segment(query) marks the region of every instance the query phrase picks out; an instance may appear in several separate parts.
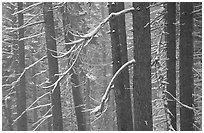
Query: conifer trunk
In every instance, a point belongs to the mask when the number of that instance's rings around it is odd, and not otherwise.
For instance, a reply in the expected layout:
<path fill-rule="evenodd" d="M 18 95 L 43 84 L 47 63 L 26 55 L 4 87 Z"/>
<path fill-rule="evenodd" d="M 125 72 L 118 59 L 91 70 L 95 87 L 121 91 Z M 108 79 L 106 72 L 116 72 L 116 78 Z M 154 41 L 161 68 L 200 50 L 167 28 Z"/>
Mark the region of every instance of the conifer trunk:
<path fill-rule="evenodd" d="M 21 78 L 18 85 L 17 86 L 16 90 L 17 104 L 17 115 L 19 116 L 26 108 L 26 90 L 25 73 Z M 18 43 L 19 51 L 18 49 L 19 55 L 19 60 L 18 67 L 19 73 L 22 73 L 25 67 L 25 55 L 24 42 L 22 39 L 20 42 L 20 39 L 24 37 L 24 29 L 19 29 L 19 39 Z M 27 113 L 24 113 L 17 122 L 17 127 L 18 131 L 27 131 Z M 18 16 L 18 27 L 22 26 L 24 22 L 23 13 L 19 13 Z M 19 2 L 17 3 L 18 7 L 18 11 L 23 10 L 23 2 Z"/>
<path fill-rule="evenodd" d="M 136 9 L 133 13 L 133 27 L 134 49 L 134 58 L 136 61 L 133 72 L 133 86 L 134 108 L 134 130 L 138 131 L 142 131 L 153 130 L 152 127 L 153 127 L 152 122 L 152 103 L 151 82 L 151 46 L 150 25 L 149 26 L 150 19 L 150 9 L 148 8 L 149 4 L 149 3 L 145 2 L 147 3 L 139 2 L 141 3 L 133 3 L 133 7 Z"/>
<path fill-rule="evenodd" d="M 58 60 L 51 55 L 57 56 L 57 53 L 52 51 L 57 51 L 55 36 L 54 19 L 53 14 L 52 3 L 50 2 L 45 2 L 44 5 L 43 9 L 45 24 L 45 34 L 47 50 L 48 63 L 49 73 L 49 79 L 52 85 L 59 77 L 59 76 L 54 75 L 59 73 L 58 66 Z M 51 87 L 50 89 L 52 90 L 51 93 L 52 110 L 52 118 L 53 130 L 56 131 L 61 131 L 63 130 L 62 111 L 61 106 L 60 87 L 59 82 L 56 87 L 56 88 Z"/>
<path fill-rule="evenodd" d="M 193 3 L 187 2 L 183 2 L 181 3 L 180 4 L 180 13 L 181 11 L 180 18 L 180 48 L 179 46 L 180 53 L 180 57 L 179 61 L 180 67 L 180 101 L 184 104 L 188 105 L 188 106 L 192 107 L 193 103 L 193 98 L 192 93 L 193 95 L 194 81 L 193 83 L 194 80 L 192 68 L 193 68 L 193 35 L 192 37 L 193 29 L 193 13 L 192 15 L 193 7 Z M 193 119 L 194 115 L 193 110 L 190 110 L 184 107 L 180 107 L 180 125 L 181 131 L 193 131 L 193 124 L 194 120 Z"/>
<path fill-rule="evenodd" d="M 167 45 L 167 59 L 168 57 L 167 64 L 167 77 L 169 85 L 168 83 L 167 85 L 167 91 L 171 93 L 175 98 L 176 96 L 176 24 L 175 26 L 176 20 L 176 3 L 174 2 L 169 2 L 166 7 L 167 9 L 166 20 L 167 24 L 166 29 L 167 33 L 166 37 Z M 177 118 L 176 109 L 176 101 L 174 100 L 171 101 L 168 101 L 167 107 L 173 115 L 174 116 L 170 115 L 171 123 L 171 124 L 175 130 L 177 129 L 176 126 L 176 116 Z M 173 98 L 169 95 L 167 95 L 168 100 Z"/>

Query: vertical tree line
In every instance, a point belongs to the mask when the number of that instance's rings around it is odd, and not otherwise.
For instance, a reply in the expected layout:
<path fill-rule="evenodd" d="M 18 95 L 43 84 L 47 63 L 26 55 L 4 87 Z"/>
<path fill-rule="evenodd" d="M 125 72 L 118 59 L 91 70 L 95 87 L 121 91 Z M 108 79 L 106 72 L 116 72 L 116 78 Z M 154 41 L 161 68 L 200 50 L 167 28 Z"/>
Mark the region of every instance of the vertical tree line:
<path fill-rule="evenodd" d="M 47 50 L 48 63 L 49 71 L 49 79 L 51 84 L 54 84 L 57 80 L 59 77 L 60 76 L 55 75 L 59 73 L 58 66 L 58 60 L 52 56 L 57 56 L 57 50 L 55 36 L 55 31 L 53 14 L 52 3 L 50 2 L 48 3 L 44 3 L 43 11 L 45 23 L 45 34 Z M 53 130 L 58 131 L 59 131 L 63 130 L 62 113 L 61 105 L 60 90 L 60 86 L 58 82 L 57 85 L 53 87 L 50 87 L 51 97 L 52 107 L 51 105 L 52 111 L 52 120 Z"/>
<path fill-rule="evenodd" d="M 179 59 L 180 67 L 180 101 L 186 105 L 190 106 L 191 108 L 193 105 L 193 91 L 194 87 L 193 66 L 193 35 L 192 37 L 193 29 L 193 13 L 192 15 L 193 9 L 193 3 L 182 2 L 181 4 L 180 2 L 180 44 L 179 49 L 180 55 Z M 193 118 L 194 114 L 193 110 L 191 110 L 187 108 L 181 107 L 180 110 L 180 118 L 181 130 L 184 131 L 192 131 L 193 129 Z"/>
<path fill-rule="evenodd" d="M 167 69 L 168 67 L 167 73 L 167 77 L 169 85 L 168 83 L 167 86 L 167 91 L 171 93 L 175 98 L 176 96 L 176 24 L 175 26 L 176 20 L 176 3 L 172 2 L 171 3 L 167 3 L 166 8 L 167 12 L 166 17 L 166 28 L 167 36 L 166 34 L 167 48 L 167 59 L 168 57 L 167 64 Z M 168 101 L 167 107 L 171 113 L 170 115 L 171 123 L 172 127 L 176 130 L 176 119 L 177 115 L 176 110 L 176 101 L 172 100 L 170 101 Z M 168 99 L 172 99 L 173 98 L 168 95 L 167 94 Z"/>
<path fill-rule="evenodd" d="M 136 62 L 134 65 L 133 86 L 134 108 L 134 130 L 152 130 L 153 126 L 152 125 L 153 121 L 152 120 L 152 104 L 151 83 L 151 51 L 150 20 L 150 9 L 148 8 L 149 4 L 150 3 L 144 3 L 140 2 L 142 3 L 133 3 L 133 7 L 136 9 L 133 13 L 133 26 L 134 48 L 134 60 L 135 58 Z"/>
<path fill-rule="evenodd" d="M 17 2 L 16 5 L 11 3 L 7 7 L 10 12 L 3 17 L 8 23 L 3 23 L 3 77 L 2 98 L 4 122 L 9 130 L 27 131 L 35 127 L 34 130 L 38 129 L 41 125 L 41 130 L 45 130 L 42 123 L 47 124 L 47 130 L 62 131 L 69 125 L 66 120 L 71 116 L 71 121 L 76 130 L 83 131 L 97 129 L 106 126 L 104 130 L 110 130 L 115 129 L 114 125 L 115 123 L 118 131 L 150 131 L 159 129 L 168 130 L 192 131 L 196 128 L 196 113 L 201 110 L 197 105 L 195 88 L 196 76 L 203 76 L 194 68 L 195 62 L 194 56 L 195 48 L 195 43 L 194 36 L 198 34 L 193 23 L 200 23 L 195 19 L 194 14 L 201 12 L 195 9 L 201 5 L 190 2 L 153 3 L 145 2 L 135 2 L 131 3 L 131 7 L 125 8 L 126 3 L 122 2 L 108 2 L 107 8 L 104 4 L 80 3 L 54 3 L 50 2 L 36 3 L 29 3 Z M 43 23 L 43 25 L 33 29 L 44 33 L 26 35 L 31 32 L 28 27 L 35 26 Z M 127 26 L 128 20 L 125 14 L 131 14 L 131 27 Z M 109 39 L 105 40 L 110 33 L 110 44 L 106 44 Z M 70 110 L 75 112 L 76 120 L 70 112 Z M 107 54 L 108 46 L 111 46 L 110 53 L 112 54 Z M 105 9 L 107 9 L 109 16 L 105 17 Z M 87 25 L 86 21 L 93 21 L 93 24 Z M 37 9 L 42 9 L 42 13 L 37 14 Z M 111 75 L 112 70 L 112 74 L 110 81 L 107 75 Z M 109 28 L 103 26 L 109 23 Z M 45 52 L 43 58 L 38 58 Z M 43 66 L 37 67 L 38 62 Z M 97 125 L 96 121 L 104 126 Z M 157 11 L 158 15 L 152 15 Z M 43 40 L 41 35 L 45 35 Z M 30 41 L 24 41 L 30 38 Z M 131 68 L 127 67 L 132 64 Z M 99 104 L 94 107 L 95 103 Z M 27 59 L 31 59 L 30 63 Z M 198 82 L 202 82 L 201 78 Z M 101 17 L 97 16 L 99 13 Z"/>
<path fill-rule="evenodd" d="M 114 90 L 116 106 L 117 122 L 117 127 L 119 131 L 123 131 L 132 130 L 132 118 L 131 107 L 130 92 L 126 87 L 130 86 L 129 85 L 129 84 L 125 78 L 128 78 L 128 72 L 126 68 L 125 74 L 120 74 L 116 81 L 114 83 Z M 112 50 L 113 70 L 113 74 L 115 74 L 118 69 L 122 66 L 125 61 L 127 61 L 127 52 L 126 54 L 127 49 L 126 44 L 125 27 L 124 16 L 120 16 L 122 17 L 119 20 L 118 18 L 110 20 L 111 40 Z M 123 3 L 112 3 L 110 2 L 108 6 L 109 6 L 109 13 L 116 12 L 120 11 L 120 10 L 124 9 L 124 7 Z"/>
<path fill-rule="evenodd" d="M 80 88 L 81 90 L 79 81 L 78 76 L 76 72 L 74 72 L 73 67 L 70 71 L 71 77 L 72 91 L 74 103 L 75 110 L 77 121 L 78 130 L 81 131 L 85 131 L 86 129 L 86 120 L 84 115 L 82 111 L 83 111 L 83 103 Z M 63 20 L 63 24 L 64 32 L 65 43 L 71 42 L 71 40 L 74 40 L 74 36 L 71 34 L 69 30 L 71 26 L 72 26 L 70 20 L 71 22 L 71 16 L 68 10 L 67 3 L 66 3 L 64 7 L 62 7 Z M 73 62 L 71 58 L 70 54 L 68 56 L 69 64 L 70 66 Z M 71 48 L 71 45 L 66 45 L 66 49 L 68 52 Z"/>
<path fill-rule="evenodd" d="M 26 108 L 26 90 L 25 73 L 20 80 L 19 84 L 16 89 L 17 107 L 17 114 L 20 115 Z M 18 38 L 18 48 L 19 46 L 18 53 L 19 51 L 18 58 L 19 59 L 18 66 L 18 72 L 19 74 L 23 72 L 25 68 L 25 54 L 24 41 L 20 39 L 24 38 L 24 29 L 22 28 L 19 29 Z M 27 129 L 27 115 L 25 112 L 19 120 L 18 119 L 17 126 L 18 130 L 22 131 L 26 131 Z M 18 27 L 21 27 L 23 25 L 24 21 L 23 13 L 18 13 Z M 18 12 L 19 11 L 23 9 L 23 2 L 18 2 L 17 4 L 18 8 Z"/>

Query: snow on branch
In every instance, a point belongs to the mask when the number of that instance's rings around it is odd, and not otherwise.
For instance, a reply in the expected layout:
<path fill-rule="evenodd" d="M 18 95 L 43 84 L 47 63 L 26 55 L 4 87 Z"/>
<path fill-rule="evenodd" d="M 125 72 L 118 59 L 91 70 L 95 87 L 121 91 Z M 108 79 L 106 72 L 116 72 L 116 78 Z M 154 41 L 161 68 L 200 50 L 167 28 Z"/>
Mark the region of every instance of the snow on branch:
<path fill-rule="evenodd" d="M 47 56 L 45 56 L 43 57 L 37 61 L 25 68 L 18 78 L 16 78 L 18 79 L 14 81 L 10 84 L 5 84 L 1 86 L 3 87 L 7 87 L 11 86 L 11 89 L 9 93 L 6 97 L 10 95 L 12 93 L 13 89 L 20 80 L 27 70 L 28 70 L 34 66 L 41 61 L 47 58 Z"/>
<path fill-rule="evenodd" d="M 44 19 L 43 21 L 39 21 L 31 23 L 30 23 L 26 25 L 25 24 L 17 28 L 15 28 L 11 31 L 9 32 L 14 32 L 18 30 L 23 29 L 27 27 L 40 24 L 45 23 Z"/>
<path fill-rule="evenodd" d="M 109 83 L 107 88 L 101 100 L 101 101 L 100 105 L 97 106 L 90 112 L 95 114 L 98 115 L 98 114 L 101 115 L 105 108 L 104 108 L 106 103 L 107 103 L 109 99 L 109 95 L 110 91 L 112 88 L 113 83 L 114 81 L 122 71 L 123 70 L 128 66 L 136 62 L 135 59 L 133 59 L 131 60 L 126 63 L 119 69 L 117 71 L 114 75 Z"/>
<path fill-rule="evenodd" d="M 43 2 L 38 2 L 40 3 L 36 3 L 31 5 L 27 7 L 22 10 L 16 12 L 11 15 L 15 15 L 20 13 L 23 13 L 27 11 L 32 9 L 32 8 L 37 6 L 43 4 Z"/>
<path fill-rule="evenodd" d="M 184 104 L 174 97 L 171 93 L 166 90 L 163 92 L 166 93 L 170 95 L 173 99 L 183 107 L 184 107 L 191 110 L 198 111 L 194 108 Z"/>
<path fill-rule="evenodd" d="M 130 7 L 132 8 L 125 9 L 115 13 L 112 13 L 106 18 L 93 30 L 89 33 L 86 34 L 82 36 L 78 36 L 82 39 L 80 39 L 67 43 L 64 44 L 68 45 L 72 45 L 78 43 L 80 43 L 87 39 L 89 39 L 95 36 L 98 32 L 109 20 L 121 15 L 131 12 L 135 10 L 134 7 Z"/>
<path fill-rule="evenodd" d="M 53 116 L 51 115 L 53 114 L 47 115 L 52 109 L 53 107 L 52 105 L 49 110 L 41 117 L 43 118 L 41 118 L 36 122 L 32 124 L 32 126 L 37 125 L 35 124 L 39 123 L 33 130 L 33 131 L 37 130 L 38 127 L 47 119 Z"/>
<path fill-rule="evenodd" d="M 39 97 L 27 108 L 25 109 L 27 110 L 25 110 L 14 120 L 12 125 L 20 118 L 21 118 L 23 114 L 30 110 L 33 105 L 42 98 L 47 95 L 51 93 L 49 92 L 48 92 L 44 94 Z"/>

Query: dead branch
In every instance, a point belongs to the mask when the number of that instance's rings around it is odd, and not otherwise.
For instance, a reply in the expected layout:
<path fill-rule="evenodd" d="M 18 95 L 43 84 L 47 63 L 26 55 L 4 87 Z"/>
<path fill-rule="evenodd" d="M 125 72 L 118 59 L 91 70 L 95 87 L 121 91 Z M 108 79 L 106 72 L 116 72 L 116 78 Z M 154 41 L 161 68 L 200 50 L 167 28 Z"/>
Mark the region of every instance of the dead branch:
<path fill-rule="evenodd" d="M 184 104 L 174 97 L 171 93 L 166 90 L 164 90 L 164 93 L 166 93 L 170 95 L 173 99 L 183 107 L 184 107 L 191 110 L 198 111 L 194 108 Z"/>
<path fill-rule="evenodd" d="M 48 92 L 44 94 L 39 97 L 27 108 L 25 108 L 27 109 L 20 114 L 22 115 L 20 115 L 14 120 L 12 125 L 25 113 L 28 111 L 29 111 L 30 108 L 38 101 L 45 96 L 51 93 L 49 92 Z"/>
<path fill-rule="evenodd" d="M 44 32 L 30 36 L 19 39 L 19 41 L 20 41 L 24 40 L 29 39 L 40 36 L 46 33 Z"/>
<path fill-rule="evenodd" d="M 47 115 L 51 110 L 53 108 L 53 106 L 50 107 L 50 109 L 42 117 L 41 119 L 39 119 L 37 122 L 34 123 L 32 125 L 36 125 L 37 123 L 39 123 L 34 129 L 33 131 L 35 131 L 47 119 L 51 117 L 52 117 L 52 114 L 49 115 Z M 40 122 L 40 123 L 39 123 Z"/>
<path fill-rule="evenodd" d="M 108 102 L 109 98 L 108 96 L 109 96 L 110 91 L 112 88 L 113 83 L 114 81 L 122 71 L 125 68 L 130 65 L 136 62 L 135 59 L 131 59 L 133 60 L 129 61 L 126 63 L 119 69 L 117 71 L 114 75 L 109 83 L 109 84 L 101 100 L 101 101 L 100 105 L 99 105 L 92 110 L 91 113 L 98 114 L 98 113 L 101 114 L 103 112 L 105 104 Z"/>
<path fill-rule="evenodd" d="M 16 12 L 11 15 L 15 15 L 20 13 L 23 13 L 27 11 L 32 9 L 32 8 L 37 6 L 43 4 L 43 2 L 38 2 L 40 3 L 36 3 L 31 5 L 27 7 L 22 10 Z"/>
<path fill-rule="evenodd" d="M 17 79 L 17 80 L 14 81 L 10 84 L 5 84 L 1 86 L 3 87 L 7 87 L 12 86 L 10 91 L 8 95 L 6 97 L 10 95 L 12 93 L 13 89 L 20 80 L 27 70 L 28 70 L 34 66 L 41 61 L 47 58 L 47 56 L 45 56 L 43 57 L 37 61 L 25 68 L 23 71 Z"/>
<path fill-rule="evenodd" d="M 76 40 L 69 43 L 64 43 L 68 45 L 72 44 L 72 45 L 77 43 L 81 43 L 82 42 L 86 39 L 88 40 L 96 35 L 101 28 L 111 19 L 113 19 L 118 16 L 131 12 L 135 10 L 134 7 L 130 7 L 132 8 L 125 9 L 115 13 L 112 13 L 105 19 L 93 30 L 89 33 L 86 34 L 82 36 L 80 36 L 81 39 Z"/>

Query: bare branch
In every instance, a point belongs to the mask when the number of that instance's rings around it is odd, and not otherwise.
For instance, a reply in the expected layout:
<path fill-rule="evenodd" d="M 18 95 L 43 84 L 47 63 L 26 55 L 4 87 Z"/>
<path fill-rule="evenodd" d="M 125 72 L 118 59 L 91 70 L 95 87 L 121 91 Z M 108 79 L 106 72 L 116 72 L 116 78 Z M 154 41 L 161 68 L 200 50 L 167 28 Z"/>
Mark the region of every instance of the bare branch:
<path fill-rule="evenodd" d="M 32 9 L 32 8 L 37 6 L 43 4 L 43 2 L 38 2 L 40 3 L 36 3 L 27 7 L 22 10 L 16 12 L 11 15 L 15 15 L 20 13 L 23 13 L 27 11 Z"/>
<path fill-rule="evenodd" d="M 38 127 L 46 120 L 51 117 L 52 117 L 52 114 L 49 115 L 42 118 L 44 119 L 36 126 L 36 127 L 33 131 L 37 130 Z"/>
<path fill-rule="evenodd" d="M 46 33 L 44 32 L 30 36 L 22 38 L 18 41 L 20 41 L 24 40 L 29 39 L 40 36 Z"/>
<path fill-rule="evenodd" d="M 189 106 L 182 103 L 174 97 L 171 93 L 166 90 L 164 90 L 164 93 L 166 93 L 170 95 L 174 100 L 182 106 L 191 110 L 198 111 L 194 108 Z"/>
<path fill-rule="evenodd" d="M 27 108 L 25 108 L 27 109 L 20 114 L 22 115 L 20 115 L 14 120 L 12 126 L 25 112 L 29 111 L 30 108 L 38 101 L 45 96 L 51 93 L 49 92 L 48 92 L 44 94 L 39 97 Z"/>
<path fill-rule="evenodd" d="M 11 94 L 10 93 L 12 93 L 13 89 L 20 80 L 27 70 L 28 70 L 34 66 L 41 61 L 47 58 L 47 56 L 45 56 L 43 57 L 34 63 L 24 69 L 23 71 L 17 79 L 18 80 L 14 81 L 10 84 L 5 84 L 1 86 L 3 87 L 7 87 L 12 86 L 10 92 L 9 93 L 6 97 Z"/>
<path fill-rule="evenodd" d="M 48 104 L 41 105 L 28 109 L 28 111 L 29 111 L 43 107 L 50 106 L 52 104 L 50 103 Z"/>
<path fill-rule="evenodd" d="M 16 28 L 9 32 L 14 32 L 18 30 L 23 29 L 27 27 L 39 24 L 45 23 L 44 20 L 42 21 L 34 22 L 29 24 L 20 26 L 21 27 Z"/>
<path fill-rule="evenodd" d="M 92 31 L 91 32 L 86 34 L 82 36 L 80 36 L 81 39 L 76 40 L 69 43 L 64 43 L 68 45 L 73 44 L 71 45 L 78 43 L 80 43 L 86 39 L 88 40 L 96 35 L 101 28 L 111 19 L 113 19 L 118 16 L 131 12 L 135 10 L 134 7 L 130 7 L 132 8 L 125 9 L 115 13 L 112 13 L 105 19 Z"/>
<path fill-rule="evenodd" d="M 114 75 L 109 83 L 109 84 L 101 100 L 101 104 L 99 106 L 95 107 L 96 108 L 92 110 L 91 113 L 98 114 L 98 113 L 101 114 L 103 112 L 104 108 L 104 106 L 109 99 L 108 98 L 110 91 L 112 87 L 114 81 L 117 77 L 122 71 L 123 70 L 125 70 L 123 69 L 130 65 L 136 62 L 135 59 L 131 59 L 133 60 L 129 61 L 126 63 L 119 69 L 117 71 Z"/>

